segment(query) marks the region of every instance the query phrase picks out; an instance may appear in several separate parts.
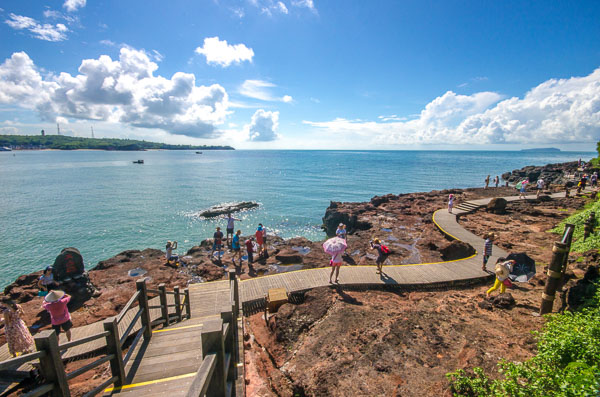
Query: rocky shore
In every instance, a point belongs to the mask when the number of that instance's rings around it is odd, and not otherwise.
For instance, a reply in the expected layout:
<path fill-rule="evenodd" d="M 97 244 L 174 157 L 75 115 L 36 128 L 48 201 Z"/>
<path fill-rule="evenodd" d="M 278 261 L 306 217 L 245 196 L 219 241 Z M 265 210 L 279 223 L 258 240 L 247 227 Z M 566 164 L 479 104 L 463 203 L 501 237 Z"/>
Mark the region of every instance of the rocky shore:
<path fill-rule="evenodd" d="M 337 289 L 323 289 L 308 293 L 302 305 L 284 305 L 268 326 L 256 316 L 248 319 L 247 349 L 248 385 L 259 395 L 293 395 L 300 391 L 308 395 L 354 395 L 358 394 L 413 395 L 432 377 L 424 395 L 443 395 L 445 388 L 444 371 L 476 365 L 492 367 L 503 351 L 501 343 L 488 339 L 514 340 L 509 357 L 520 360 L 530 355 L 535 348 L 528 331 L 538 328 L 542 320 L 531 316 L 543 287 L 543 278 L 535 278 L 524 288 L 513 292 L 518 303 L 508 303 L 511 314 L 495 309 L 493 303 L 481 306 L 483 287 L 466 290 L 396 294 L 381 292 L 347 292 Z M 331 202 L 323 218 L 323 228 L 332 237 L 339 223 L 347 224 L 348 248 L 343 258 L 344 265 L 375 265 L 376 253 L 370 249 L 370 241 L 377 236 L 392 250 L 387 263 L 396 265 L 435 262 L 465 257 L 480 249 L 461 242 L 449 242 L 437 229 L 432 220 L 433 212 L 446 206 L 449 193 L 456 195 L 455 204 L 476 198 L 515 195 L 517 190 L 508 187 L 457 189 L 373 197 L 369 202 L 355 203 Z M 70 306 L 74 325 L 79 326 L 98 321 L 118 313 L 135 290 L 135 279 L 146 278 L 150 289 L 164 282 L 169 287 L 222 279 L 231 265 L 231 253 L 226 250 L 220 261 L 209 255 L 213 242 L 209 238 L 180 255 L 187 266 L 173 267 L 165 263 L 164 251 L 153 249 L 125 251 L 96 265 L 87 272 L 96 292 L 86 299 L 74 299 Z M 542 267 L 549 262 L 552 239 L 546 231 L 585 204 L 585 198 L 577 197 L 549 201 L 542 199 L 510 203 L 502 211 L 482 210 L 461 217 L 460 222 L 475 234 L 493 231 L 497 234 L 496 244 L 511 252 L 527 252 Z M 276 236 L 269 236 L 267 247 L 270 256 L 258 260 L 250 267 L 245 260 L 240 272 L 241 279 L 305 268 L 327 267 L 330 257 L 322 251 L 321 242 L 313 242 L 301 237 L 285 240 Z M 41 272 L 21 276 L 3 291 L 24 307 L 26 322 L 34 332 L 49 328 L 50 319 L 41 306 L 42 298 L 37 296 L 36 282 Z M 532 179 L 535 172 L 543 176 L 570 172 L 572 163 L 512 171 L 505 179 L 518 178 L 524 173 Z M 597 255 L 588 254 L 569 276 L 575 281 L 599 262 Z M 383 377 L 363 387 L 340 378 Z M 377 358 L 391 355 L 399 347 L 405 353 L 387 363 Z M 354 324 L 365 324 L 370 332 L 349 328 L 347 318 Z M 551 189 L 560 189 L 561 179 L 548 179 Z M 490 331 L 486 330 L 486 326 L 496 322 L 502 323 Z M 573 293 L 569 299 L 576 304 L 579 294 Z M 491 351 L 478 345 L 492 344 Z M 408 366 L 409 372 L 402 372 L 399 366 Z M 320 362 L 316 372 L 311 365 Z M 311 374 L 299 375 L 312 368 Z"/>

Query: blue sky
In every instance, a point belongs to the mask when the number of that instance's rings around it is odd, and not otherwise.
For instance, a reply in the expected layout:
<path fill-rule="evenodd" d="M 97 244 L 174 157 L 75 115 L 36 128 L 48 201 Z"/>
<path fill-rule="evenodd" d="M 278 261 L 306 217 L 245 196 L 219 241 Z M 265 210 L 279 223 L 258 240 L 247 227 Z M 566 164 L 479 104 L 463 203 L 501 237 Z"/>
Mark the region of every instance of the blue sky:
<path fill-rule="evenodd" d="M 0 5 L 0 133 L 35 134 L 42 129 L 54 133 L 58 121 L 64 134 L 89 137 L 92 126 L 96 136 L 123 137 L 176 143 L 229 144 L 237 148 L 362 149 L 510 149 L 546 146 L 592 151 L 600 133 L 600 2 L 512 1 L 327 1 L 312 0 L 116 1 L 70 0 L 41 2 L 4 0 Z"/>

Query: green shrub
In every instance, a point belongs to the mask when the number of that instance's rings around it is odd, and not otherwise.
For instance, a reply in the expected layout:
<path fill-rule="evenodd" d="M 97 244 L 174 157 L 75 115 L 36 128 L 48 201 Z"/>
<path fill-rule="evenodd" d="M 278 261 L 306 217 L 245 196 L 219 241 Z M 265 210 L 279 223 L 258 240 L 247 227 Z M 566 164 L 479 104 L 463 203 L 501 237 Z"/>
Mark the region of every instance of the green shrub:
<path fill-rule="evenodd" d="M 498 364 L 499 371 L 504 377 L 496 380 L 489 379 L 480 368 L 474 368 L 473 375 L 468 375 L 463 369 L 446 375 L 451 384 L 451 389 L 455 396 L 512 396 L 535 397 L 558 396 L 598 396 L 600 392 L 600 289 L 597 289 L 595 296 L 581 312 L 549 315 L 541 332 L 534 332 L 538 339 L 538 354 L 523 363 L 503 361 Z"/>
<path fill-rule="evenodd" d="M 596 249 L 600 248 L 600 232 L 597 231 L 590 236 L 586 241 L 583 240 L 584 232 L 584 223 L 589 218 L 590 212 L 596 212 L 597 223 L 600 216 L 600 200 L 593 201 L 595 202 L 590 203 L 581 211 L 574 214 L 562 221 L 559 225 L 549 231 L 555 233 L 562 234 L 564 231 L 565 224 L 569 223 L 575 225 L 572 244 L 571 251 L 582 253 L 592 249 Z"/>

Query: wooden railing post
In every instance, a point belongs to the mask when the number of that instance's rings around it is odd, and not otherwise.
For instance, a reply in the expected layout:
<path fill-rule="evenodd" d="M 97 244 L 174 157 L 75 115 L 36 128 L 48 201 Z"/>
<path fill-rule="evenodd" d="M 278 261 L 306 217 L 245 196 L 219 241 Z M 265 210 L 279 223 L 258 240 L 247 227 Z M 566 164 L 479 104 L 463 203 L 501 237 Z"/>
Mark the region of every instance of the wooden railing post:
<path fill-rule="evenodd" d="M 553 255 L 547 273 L 548 276 L 544 292 L 542 295 L 542 301 L 540 307 L 540 314 L 542 315 L 552 311 L 553 304 L 555 297 L 555 292 L 561 281 L 562 275 L 561 271 L 566 256 L 568 256 L 568 251 L 567 244 L 560 242 L 555 242 L 553 248 Z"/>
<path fill-rule="evenodd" d="M 141 320 L 142 326 L 145 326 L 146 328 L 144 332 L 144 339 L 150 339 L 152 335 L 151 319 L 148 301 L 147 290 L 145 280 L 141 279 L 136 281 L 136 286 L 139 293 L 138 301 L 139 303 L 139 308 L 144 311 L 141 316 Z"/>
<path fill-rule="evenodd" d="M 37 334 L 34 338 L 37 351 L 45 351 L 46 355 L 40 358 L 40 372 L 47 382 L 53 384 L 52 396 L 57 397 L 61 396 L 70 397 L 70 393 L 65 370 L 60 353 L 58 345 L 58 338 L 54 330 L 44 330 Z"/>
<path fill-rule="evenodd" d="M 201 336 L 203 358 L 210 353 L 216 353 L 217 361 L 206 395 L 209 396 L 225 396 L 227 388 L 226 381 L 224 374 L 224 360 L 225 356 L 224 348 L 224 344 L 222 332 L 223 324 L 222 319 L 204 324 Z"/>
<path fill-rule="evenodd" d="M 191 317 L 191 306 L 189 289 L 187 288 L 184 289 L 185 298 L 186 314 L 188 319 L 192 318 Z"/>
<path fill-rule="evenodd" d="M 106 336 L 107 350 L 107 355 L 113 354 L 114 358 L 110 360 L 110 365 L 112 376 L 116 376 L 118 378 L 114 386 L 122 386 L 125 382 L 125 373 L 121 346 L 117 322 L 115 317 L 107 319 L 103 322 L 104 330 L 110 333 Z"/>
<path fill-rule="evenodd" d="M 167 302 L 168 302 L 167 297 L 166 291 L 166 287 L 164 283 L 158 284 L 158 288 L 160 292 L 159 297 L 160 297 L 161 313 L 162 318 L 165 320 L 164 325 L 164 326 L 168 326 L 169 324 L 169 316 Z"/>
<path fill-rule="evenodd" d="M 236 352 L 237 350 L 235 334 L 236 334 L 236 327 L 234 324 L 234 320 L 233 305 L 230 307 L 224 308 L 221 313 L 221 318 L 224 324 L 227 323 L 229 326 L 229 331 L 224 337 L 224 351 L 232 356 L 229 362 L 229 368 L 226 368 L 227 374 L 226 381 L 234 381 L 237 376 L 236 372 L 237 368 L 237 363 Z"/>
<path fill-rule="evenodd" d="M 565 224 L 565 228 L 563 234 L 563 239 L 560 241 L 565 244 L 566 244 L 566 248 L 567 252 L 563 259 L 563 263 L 561 265 L 561 279 L 558 287 L 556 288 L 561 288 L 565 281 L 565 275 L 568 265 L 568 255 L 572 242 L 572 238 L 575 228 L 575 224 Z"/>
<path fill-rule="evenodd" d="M 174 289 L 174 294 L 175 312 L 179 323 L 183 320 L 182 316 L 181 302 L 180 295 L 180 290 L 179 286 L 175 286 Z"/>
<path fill-rule="evenodd" d="M 238 319 L 240 307 L 239 306 L 239 294 L 238 279 L 234 268 L 229 271 L 230 284 L 233 291 L 233 297 L 232 308 L 233 316 L 231 324 L 232 330 L 233 341 L 232 352 L 232 356 L 236 364 L 240 362 L 239 341 Z M 237 366 L 235 366 L 235 370 L 237 370 Z"/>

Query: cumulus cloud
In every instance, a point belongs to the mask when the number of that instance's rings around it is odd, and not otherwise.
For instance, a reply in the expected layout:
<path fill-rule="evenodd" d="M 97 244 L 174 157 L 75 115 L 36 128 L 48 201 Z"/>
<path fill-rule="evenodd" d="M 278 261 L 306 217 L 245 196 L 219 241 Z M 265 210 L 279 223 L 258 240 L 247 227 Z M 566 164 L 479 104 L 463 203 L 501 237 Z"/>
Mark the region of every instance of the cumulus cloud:
<path fill-rule="evenodd" d="M 243 84 L 239 88 L 238 92 L 243 95 L 251 98 L 260 100 L 265 101 L 279 101 L 287 103 L 292 102 L 293 98 L 289 95 L 285 95 L 282 97 L 278 97 L 273 94 L 272 91 L 273 88 L 278 87 L 274 84 L 266 81 L 260 80 L 245 80 Z"/>
<path fill-rule="evenodd" d="M 0 65 L 0 103 L 18 104 L 23 107 L 37 110 L 44 120 L 53 120 L 58 116 L 80 119 L 89 119 L 119 123 L 137 127 L 162 129 L 173 134 L 202 138 L 210 138 L 218 136 L 217 126 L 225 122 L 228 111 L 228 96 L 224 88 L 217 84 L 209 86 L 196 86 L 194 74 L 177 72 L 170 79 L 153 75 L 158 67 L 145 52 L 129 48 L 122 48 L 117 61 L 104 54 L 97 59 L 84 59 L 75 76 L 65 72 L 44 79 L 26 52 L 15 53 Z"/>
<path fill-rule="evenodd" d="M 253 50 L 247 47 L 243 44 L 229 45 L 226 40 L 219 40 L 219 37 L 214 37 L 210 38 L 205 38 L 204 41 L 203 47 L 197 47 L 195 51 L 197 53 L 205 56 L 208 64 L 216 64 L 223 67 L 227 67 L 234 63 L 238 64 L 244 61 L 252 61 L 254 54 Z"/>
<path fill-rule="evenodd" d="M 313 12 L 316 13 L 317 11 L 314 5 L 314 4 L 313 0 L 292 0 L 291 4 L 296 7 L 302 7 L 307 8 Z"/>
<path fill-rule="evenodd" d="M 551 79 L 530 90 L 522 99 L 516 97 L 505 99 L 499 94 L 491 92 L 482 92 L 471 95 L 459 95 L 450 91 L 430 102 L 421 112 L 416 119 L 406 121 L 384 122 L 375 122 L 340 118 L 324 122 L 303 121 L 304 123 L 326 132 L 345 135 L 368 136 L 379 143 L 396 144 L 492 144 L 513 143 L 517 144 L 530 143 L 540 144 L 586 142 L 595 142 L 600 140 L 600 67 L 587 76 L 564 79 Z"/>
<path fill-rule="evenodd" d="M 262 109 L 258 109 L 252 117 L 250 124 L 244 126 L 244 130 L 248 135 L 248 140 L 257 142 L 259 141 L 263 142 L 276 140 L 280 137 L 276 132 L 278 128 L 278 124 L 279 112 L 266 111 Z"/>
<path fill-rule="evenodd" d="M 66 34 L 69 30 L 63 23 L 51 24 L 42 24 L 32 18 L 11 13 L 5 23 L 15 30 L 28 30 L 34 37 L 42 40 L 54 42 L 66 40 Z"/>
<path fill-rule="evenodd" d="M 76 11 L 77 9 L 85 7 L 86 4 L 86 0 L 66 0 L 63 5 L 63 7 L 67 9 L 67 11 L 72 12 Z"/>

